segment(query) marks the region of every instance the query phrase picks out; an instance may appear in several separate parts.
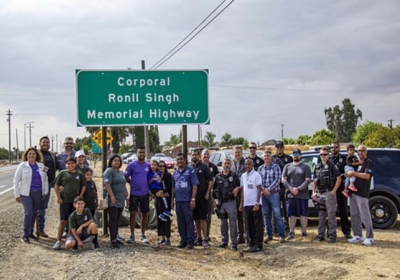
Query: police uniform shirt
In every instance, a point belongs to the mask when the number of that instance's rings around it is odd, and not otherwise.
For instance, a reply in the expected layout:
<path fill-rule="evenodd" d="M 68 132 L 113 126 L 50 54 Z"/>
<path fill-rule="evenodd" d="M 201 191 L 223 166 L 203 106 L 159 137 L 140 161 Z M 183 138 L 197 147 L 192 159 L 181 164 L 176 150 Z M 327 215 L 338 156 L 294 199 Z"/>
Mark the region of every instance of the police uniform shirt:
<path fill-rule="evenodd" d="M 325 165 L 321 162 L 316 165 L 314 172 L 314 180 L 316 184 L 319 189 L 328 189 L 330 190 L 334 188 L 334 184 L 330 182 L 335 182 L 336 178 L 341 175 L 340 174 L 338 167 L 330 161 L 328 160 Z M 324 177 L 328 178 L 329 182 L 322 182 Z"/>
<path fill-rule="evenodd" d="M 236 173 L 231 172 L 230 171 L 228 175 L 224 175 L 223 173 L 219 173 L 216 177 L 215 179 L 215 183 L 213 187 L 214 190 L 217 189 L 219 190 L 221 199 L 234 199 L 234 197 L 224 197 L 227 195 L 224 191 L 232 192 L 234 188 L 240 186 L 240 180 Z M 232 188 L 227 190 L 227 187 L 228 189 L 230 185 Z"/>
<path fill-rule="evenodd" d="M 339 171 L 341 176 L 342 176 L 342 184 L 344 184 L 344 171 L 346 164 L 346 156 L 339 153 L 337 157 L 336 157 L 331 154 L 330 153 L 329 160 L 336 165 Z"/>
<path fill-rule="evenodd" d="M 272 161 L 280 166 L 282 172 L 284 167 L 284 166 L 289 163 L 293 162 L 293 158 L 291 156 L 284 154 L 281 156 L 280 156 L 276 154 L 272 156 Z"/>
<path fill-rule="evenodd" d="M 202 198 L 206 195 L 208 188 L 208 183 L 213 180 L 213 179 L 212 175 L 208 166 L 199 161 L 197 165 L 191 164 L 190 167 L 194 169 L 196 173 L 197 177 L 199 181 L 199 185 L 198 185 L 196 198 Z"/>
<path fill-rule="evenodd" d="M 209 162 L 208 166 L 213 177 L 214 179 L 219 173 L 218 167 L 214 164 L 210 162 Z"/>
<path fill-rule="evenodd" d="M 254 169 L 256 170 L 265 163 L 263 159 L 256 155 L 256 157 L 255 158 L 251 158 L 250 156 L 245 159 L 251 159 L 253 161 Z"/>
<path fill-rule="evenodd" d="M 370 188 L 371 177 L 373 176 L 373 164 L 371 160 L 367 158 L 366 158 L 360 166 L 356 168 L 356 172 L 370 174 L 370 178 L 367 180 L 356 177 L 356 179 L 354 183 L 355 187 L 359 190 L 356 192 L 352 192 L 352 195 L 356 195 L 365 198 L 369 198 Z"/>

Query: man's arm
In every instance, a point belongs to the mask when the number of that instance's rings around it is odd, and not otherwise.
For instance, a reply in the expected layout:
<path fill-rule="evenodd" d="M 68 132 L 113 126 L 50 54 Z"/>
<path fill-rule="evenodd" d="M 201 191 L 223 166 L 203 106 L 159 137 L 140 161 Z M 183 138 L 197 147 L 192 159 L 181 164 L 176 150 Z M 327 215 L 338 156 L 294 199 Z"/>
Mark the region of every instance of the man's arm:
<path fill-rule="evenodd" d="M 214 184 L 213 175 L 208 167 L 205 170 L 206 177 L 208 181 L 208 187 L 205 195 L 205 199 L 208 200 L 209 197 Z"/>

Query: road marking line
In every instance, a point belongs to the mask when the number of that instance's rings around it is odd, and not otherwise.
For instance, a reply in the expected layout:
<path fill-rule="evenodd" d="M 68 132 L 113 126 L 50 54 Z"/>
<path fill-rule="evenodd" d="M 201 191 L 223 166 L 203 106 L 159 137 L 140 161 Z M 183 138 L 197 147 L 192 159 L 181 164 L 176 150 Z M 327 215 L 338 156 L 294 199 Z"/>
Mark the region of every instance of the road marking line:
<path fill-rule="evenodd" d="M 1 195 L 13 189 L 13 187 L 10 188 L 1 192 L 0 191 L 0 195 Z"/>
<path fill-rule="evenodd" d="M 8 185 L 2 185 L 1 187 L 0 185 L 0 189 L 4 188 Z"/>

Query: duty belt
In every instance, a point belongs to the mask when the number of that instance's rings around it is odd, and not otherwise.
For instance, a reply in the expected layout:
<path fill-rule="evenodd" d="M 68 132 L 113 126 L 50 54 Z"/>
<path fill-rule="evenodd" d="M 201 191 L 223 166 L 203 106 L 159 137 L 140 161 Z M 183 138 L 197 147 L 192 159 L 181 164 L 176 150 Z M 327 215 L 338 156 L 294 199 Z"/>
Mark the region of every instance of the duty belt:
<path fill-rule="evenodd" d="M 318 189 L 319 192 L 322 193 L 329 191 L 332 191 L 334 189 L 332 188 L 325 188 L 321 189 Z"/>
<path fill-rule="evenodd" d="M 235 199 L 222 199 L 222 202 L 226 202 L 235 201 Z"/>

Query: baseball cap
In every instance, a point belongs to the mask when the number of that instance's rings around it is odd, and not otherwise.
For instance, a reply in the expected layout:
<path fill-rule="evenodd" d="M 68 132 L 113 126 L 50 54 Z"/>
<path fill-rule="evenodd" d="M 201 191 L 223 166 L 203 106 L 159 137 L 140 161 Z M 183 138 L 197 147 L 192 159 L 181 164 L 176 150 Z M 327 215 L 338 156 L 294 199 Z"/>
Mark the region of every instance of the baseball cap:
<path fill-rule="evenodd" d="M 85 154 L 83 150 L 80 150 L 75 153 L 75 158 L 78 158 L 80 156 L 85 156 Z"/>
<path fill-rule="evenodd" d="M 294 149 L 292 155 L 295 156 L 301 156 L 301 150 L 299 149 Z"/>
<path fill-rule="evenodd" d="M 277 141 L 275 145 L 275 147 L 280 146 L 284 146 L 283 142 L 281 141 Z"/>

